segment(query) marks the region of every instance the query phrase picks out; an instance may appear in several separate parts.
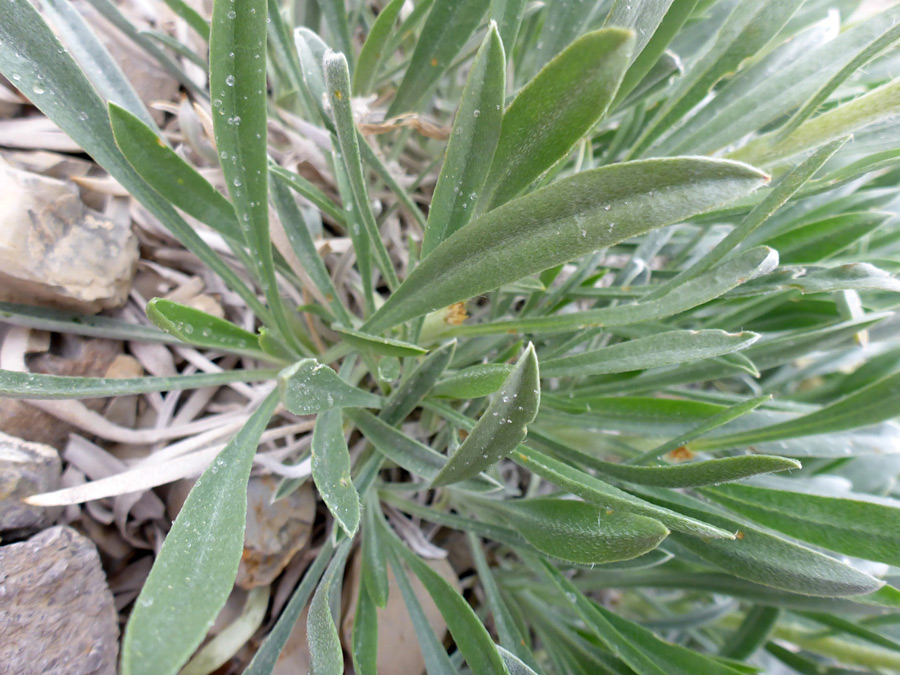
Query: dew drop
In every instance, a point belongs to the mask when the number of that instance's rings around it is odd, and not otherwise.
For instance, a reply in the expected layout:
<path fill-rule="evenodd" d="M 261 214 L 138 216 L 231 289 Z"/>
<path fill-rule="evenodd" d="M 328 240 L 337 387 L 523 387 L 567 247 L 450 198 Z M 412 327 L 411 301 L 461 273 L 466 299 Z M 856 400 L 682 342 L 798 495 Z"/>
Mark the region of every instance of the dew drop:
<path fill-rule="evenodd" d="M 233 74 L 229 74 L 226 78 L 225 80 L 226 84 L 230 87 L 233 87 L 235 83 L 235 78 Z"/>

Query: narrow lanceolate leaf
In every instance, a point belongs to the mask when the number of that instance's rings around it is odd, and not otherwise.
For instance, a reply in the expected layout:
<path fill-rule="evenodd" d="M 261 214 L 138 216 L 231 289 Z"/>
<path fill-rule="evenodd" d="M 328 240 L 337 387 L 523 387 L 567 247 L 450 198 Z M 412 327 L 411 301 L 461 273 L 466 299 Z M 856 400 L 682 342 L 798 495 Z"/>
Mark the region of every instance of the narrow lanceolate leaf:
<path fill-rule="evenodd" d="M 748 165 L 720 160 L 700 158 L 672 158 L 617 164 L 577 174 L 515 200 L 476 219 L 447 239 L 409 275 L 406 280 L 362 329 L 374 333 L 434 310 L 461 301 L 613 244 L 724 204 L 763 185 L 769 178 Z"/>
<path fill-rule="evenodd" d="M 637 467 L 612 463 L 603 463 L 602 467 L 594 465 L 601 472 L 627 482 L 664 487 L 690 487 L 730 482 L 761 474 L 800 468 L 800 463 L 795 460 L 774 456 L 762 455 L 724 458 L 664 467 Z"/>
<path fill-rule="evenodd" d="M 238 370 L 167 377 L 113 378 L 98 378 L 50 375 L 0 370 L 0 396 L 23 399 L 75 399 L 125 395 L 201 388 L 237 382 L 247 382 L 274 379 L 277 374 L 276 370 Z"/>
<path fill-rule="evenodd" d="M 140 97 L 113 57 L 74 4 L 66 0 L 44 0 L 41 4 L 43 10 L 54 26 L 68 49 L 73 55 L 102 98 L 129 110 L 151 128 L 158 131 L 158 128 Z"/>
<path fill-rule="evenodd" d="M 659 507 L 613 486 L 589 474 L 525 446 L 520 446 L 513 458 L 519 465 L 539 475 L 551 483 L 565 489 L 591 503 L 606 507 L 619 509 L 658 520 L 672 530 L 700 537 L 719 538 L 732 538 L 731 533 L 713 525 L 666 508 Z"/>
<path fill-rule="evenodd" d="M 374 490 L 368 493 L 363 515 L 361 557 L 362 555 L 362 567 L 361 574 L 365 587 L 365 591 L 371 598 L 375 605 L 381 608 L 385 608 L 389 595 L 389 583 L 387 573 L 385 547 L 380 535 L 380 531 L 377 526 L 377 521 L 381 517 L 377 494 Z"/>
<path fill-rule="evenodd" d="M 480 335 L 514 332 L 556 332 L 597 327 L 625 326 L 647 321 L 654 321 L 672 316 L 707 302 L 756 277 L 770 272 L 778 266 L 778 253 L 769 247 L 756 247 L 726 260 L 719 266 L 667 292 L 659 298 L 635 303 L 553 316 L 508 320 L 483 324 L 464 325 L 453 330 L 453 334 Z"/>
<path fill-rule="evenodd" d="M 270 361 L 271 357 L 260 350 L 258 336 L 251 333 L 226 320 L 182 304 L 156 297 L 148 303 L 146 313 L 151 322 L 162 330 L 189 344 L 241 354 Z"/>
<path fill-rule="evenodd" d="M 655 503 L 679 510 L 686 515 L 701 518 L 738 534 L 734 540 L 706 540 L 674 534 L 673 539 L 706 562 L 740 578 L 787 591 L 809 595 L 828 597 L 854 596 L 869 593 L 883 587 L 883 582 L 833 558 L 743 522 L 726 517 L 700 500 L 670 490 L 666 491 L 654 488 L 643 488 L 639 491 Z"/>
<path fill-rule="evenodd" d="M 816 263 L 834 256 L 877 229 L 894 216 L 890 213 L 878 212 L 859 212 L 842 214 L 801 226 L 770 239 L 766 243 L 779 251 L 782 262 L 787 264 Z"/>
<path fill-rule="evenodd" d="M 457 647 L 463 655 L 473 673 L 495 673 L 499 675 L 509 675 L 507 670 L 490 635 L 468 602 L 439 574 L 433 570 L 408 549 L 391 531 L 389 535 L 393 549 L 418 578 L 428 592 L 444 619 Z"/>
<path fill-rule="evenodd" d="M 476 200 L 488 174 L 500 134 L 505 100 L 505 81 L 506 61 L 503 47 L 496 25 L 492 23 L 476 56 L 467 80 L 453 126 L 445 158 L 432 200 L 422 246 L 421 258 L 425 257 L 441 242 L 467 223 L 475 210 Z"/>
<path fill-rule="evenodd" d="M 701 102 L 716 83 L 727 74 L 735 72 L 742 61 L 760 51 L 780 30 L 801 5 L 804 0 L 761 0 L 753 3 L 738 3 L 716 35 L 714 43 L 679 83 L 677 87 L 636 143 L 630 156 L 636 157 L 657 138 Z"/>
<path fill-rule="evenodd" d="M 14 303 L 0 302 L 0 321 L 9 324 L 49 331 L 127 341 L 177 343 L 181 341 L 153 327 L 103 316 L 97 316 Z"/>
<path fill-rule="evenodd" d="M 511 54 L 525 11 L 526 0 L 491 0 L 490 11 L 490 17 L 497 25 L 499 34 L 506 52 Z"/>
<path fill-rule="evenodd" d="M 489 4 L 483 0 L 435 0 L 420 35 L 406 72 L 395 97 L 385 117 L 389 118 L 404 112 L 416 110 L 438 80 L 447 70 L 462 50 L 479 24 Z"/>
<path fill-rule="evenodd" d="M 233 242 L 242 243 L 244 240 L 235 215 L 234 209 L 227 199 L 159 137 L 153 130 L 130 112 L 110 102 L 109 109 L 111 125 L 117 146 L 128 161 L 150 186 L 174 205 L 214 229 Z"/>
<path fill-rule="evenodd" d="M 342 415 L 340 409 L 321 412 L 317 417 L 311 444 L 312 470 L 312 477 L 319 492 L 338 524 L 351 540 L 359 526 L 360 512 L 359 496 L 351 480 L 351 462 L 347 445 L 342 426 Z"/>
<path fill-rule="evenodd" d="M 513 370 L 513 366 L 506 363 L 493 363 L 489 364 L 478 364 L 455 373 L 437 384 L 434 388 L 432 394 L 441 397 L 463 399 L 478 398 L 492 394 L 500 388 Z"/>
<path fill-rule="evenodd" d="M 436 349 L 424 359 L 415 369 L 391 394 L 382 409 L 379 418 L 389 425 L 399 425 L 421 402 L 430 392 L 452 359 L 456 348 L 456 340 L 447 343 Z"/>
<path fill-rule="evenodd" d="M 278 397 L 273 392 L 263 403 L 195 484 L 172 526 L 131 614 L 123 641 L 122 668 L 124 675 L 164 675 L 177 672 L 202 641 L 231 592 L 243 550 L 247 503 L 246 490 L 253 458 L 260 438 L 278 402 Z"/>
<path fill-rule="evenodd" d="M 406 0 L 391 0 L 379 13 L 369 32 L 359 53 L 359 57 L 353 77 L 352 87 L 357 96 L 367 95 L 373 87 L 379 66 L 384 56 L 384 50 L 396 20 Z"/>
<path fill-rule="evenodd" d="M 516 531 L 537 549 L 555 558 L 578 564 L 600 564 L 632 559 L 656 548 L 670 532 L 661 522 L 648 517 L 574 500 L 539 498 L 490 502 L 486 500 L 477 502 Z"/>
<path fill-rule="evenodd" d="M 627 0 L 617 0 L 606 19 L 605 25 L 631 29 L 635 34 L 634 56 L 639 55 L 652 37 L 669 10 L 674 0 L 645 0 L 641 2 L 631 2 Z"/>
<path fill-rule="evenodd" d="M 387 284 L 392 289 L 399 285 L 396 273 L 377 226 L 368 195 L 359 146 L 359 139 L 350 103 L 351 94 L 349 73 L 346 59 L 343 54 L 327 51 L 323 59 L 323 69 L 329 102 L 332 109 L 337 136 L 350 187 L 357 210 L 375 255 L 375 261 Z"/>
<path fill-rule="evenodd" d="M 310 604 L 307 619 L 307 639 L 311 664 L 311 672 L 321 675 L 340 675 L 344 673 L 343 653 L 340 639 L 332 611 L 332 594 L 340 591 L 344 568 L 350 549 L 352 539 L 347 539 L 340 546 L 322 578 Z"/>
<path fill-rule="evenodd" d="M 734 447 L 764 442 L 839 432 L 875 424 L 900 416 L 900 373 L 895 373 L 812 413 L 770 426 L 712 438 L 700 439 L 690 444 L 691 449 L 701 449 Z"/>
<path fill-rule="evenodd" d="M 639 338 L 600 349 L 545 361 L 541 368 L 543 377 L 572 376 L 626 372 L 676 364 L 714 357 L 740 350 L 754 343 L 760 336 L 753 332 L 729 333 L 719 330 L 705 330 L 697 331 L 687 330 L 666 332 L 644 338 Z"/>
<path fill-rule="evenodd" d="M 533 345 L 529 345 L 481 418 L 446 465 L 433 480 L 432 486 L 441 486 L 472 477 L 497 462 L 517 447 L 527 434 L 527 425 L 534 420 L 540 405 L 540 378 L 538 364 Z"/>
<path fill-rule="evenodd" d="M 278 381 L 283 404 L 290 412 L 300 415 L 312 414 L 336 408 L 351 407 L 380 407 L 382 399 L 374 394 L 361 390 L 348 384 L 331 368 L 312 359 L 303 359 L 279 373 Z"/>
<path fill-rule="evenodd" d="M 840 553 L 894 565 L 900 564 L 900 543 L 896 535 L 900 527 L 900 502 L 863 495 L 829 496 L 790 491 L 791 483 L 783 482 L 784 489 L 772 489 L 747 485 L 735 485 L 709 488 L 703 492 L 732 510 L 761 524 L 783 532 L 791 536 Z"/>
<path fill-rule="evenodd" d="M 573 604 L 588 626 L 607 647 L 613 650 L 638 673 L 664 673 L 668 675 L 736 675 L 741 672 L 682 646 L 664 641 L 642 626 L 622 618 L 581 594 L 574 585 L 548 564 L 544 563 L 545 570 L 559 588 L 564 591 L 565 598 Z M 644 659 L 649 660 L 655 668 L 651 667 Z"/>
<path fill-rule="evenodd" d="M 348 410 L 346 415 L 381 454 L 399 466 L 416 475 L 431 481 L 447 463 L 446 457 L 440 453 L 408 436 L 395 427 L 388 424 L 366 411 L 360 410 Z M 475 492 L 486 492 L 498 489 L 499 484 L 485 476 L 476 476 L 460 482 L 454 487 Z"/>
<path fill-rule="evenodd" d="M 598 610 L 595 604 L 581 593 L 579 589 L 546 560 L 538 563 L 539 568 L 561 594 L 573 607 L 589 629 L 598 637 L 600 641 L 633 671 L 639 675 L 668 675 L 668 669 L 659 668 L 643 650 L 619 633 Z"/>
<path fill-rule="evenodd" d="M 501 133 L 489 174 L 480 196 L 479 210 L 488 210 L 508 201 L 569 153 L 571 149 L 605 113 L 630 62 L 634 39 L 632 31 L 610 28 L 589 33 L 579 38 L 551 61 L 521 90 L 503 116 Z"/>
<path fill-rule="evenodd" d="M 347 328 L 332 325 L 332 330 L 338 333 L 344 341 L 360 350 L 382 355 L 399 357 L 418 356 L 424 354 L 427 350 L 416 345 L 398 340 L 378 336 L 374 336 Z"/>
<path fill-rule="evenodd" d="M 894 80 L 868 93 L 805 122 L 783 140 L 777 131 L 758 138 L 729 155 L 730 157 L 767 166 L 776 164 L 835 140 L 851 134 L 867 126 L 893 118 L 900 110 L 898 95 L 900 91 L 900 80 Z"/>
<path fill-rule="evenodd" d="M 665 487 L 692 487 L 704 485 L 713 485 L 740 480 L 756 475 L 801 468 L 801 463 L 793 459 L 767 455 L 747 455 L 684 463 L 670 466 L 646 467 L 605 461 L 537 435 L 536 442 L 548 445 L 562 457 L 576 462 L 617 479 L 637 484 Z"/>
<path fill-rule="evenodd" d="M 210 37 L 210 90 L 214 133 L 221 166 L 242 234 L 257 268 L 268 303 L 272 310 L 282 337 L 289 339 L 292 333 L 284 313 L 275 278 L 271 241 L 269 236 L 266 78 L 267 0 L 247 0 L 239 3 L 217 0 L 214 4 Z"/>

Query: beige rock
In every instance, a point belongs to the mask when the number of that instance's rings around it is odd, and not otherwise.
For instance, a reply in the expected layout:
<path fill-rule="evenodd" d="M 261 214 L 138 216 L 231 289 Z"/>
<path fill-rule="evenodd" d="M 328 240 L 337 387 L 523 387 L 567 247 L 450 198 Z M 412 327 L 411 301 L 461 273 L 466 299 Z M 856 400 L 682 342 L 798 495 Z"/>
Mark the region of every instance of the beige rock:
<path fill-rule="evenodd" d="M 306 545 L 311 532 L 316 510 L 316 497 L 310 483 L 305 484 L 288 496 L 272 504 L 271 500 L 280 481 L 276 476 L 254 477 L 250 479 L 248 487 L 248 510 L 244 549 L 236 581 L 237 586 L 246 590 L 271 584 L 298 551 Z"/>
<path fill-rule="evenodd" d="M 127 298 L 138 257 L 137 239 L 128 227 L 123 227 L 88 209 L 79 198 L 77 187 L 70 183 L 13 168 L 0 161 L 0 215 L 0 300 L 37 304 L 92 313 L 122 305 Z"/>
<path fill-rule="evenodd" d="M 18 535 L 47 526 L 53 521 L 59 510 L 26 505 L 22 500 L 26 497 L 55 489 L 58 485 L 61 469 L 61 463 L 57 450 L 45 444 L 28 442 L 19 438 L 0 433 L 0 532 Z"/>

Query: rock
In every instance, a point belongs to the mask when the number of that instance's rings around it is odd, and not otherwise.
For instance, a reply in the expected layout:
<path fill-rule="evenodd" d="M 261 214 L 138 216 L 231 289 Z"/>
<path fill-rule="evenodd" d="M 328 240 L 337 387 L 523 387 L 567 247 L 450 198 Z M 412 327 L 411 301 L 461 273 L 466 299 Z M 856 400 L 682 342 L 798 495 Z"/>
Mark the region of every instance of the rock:
<path fill-rule="evenodd" d="M 116 341 L 75 336 L 63 334 L 59 336 L 54 354 L 49 352 L 28 356 L 27 363 L 31 372 L 56 375 L 90 377 L 103 377 L 122 354 L 122 343 Z M 74 427 L 20 400 L 7 399 L 0 406 L 0 431 L 29 441 L 48 444 L 58 449 L 62 449 Z M 82 403 L 92 410 L 100 412 L 109 402 L 105 399 L 83 399 Z"/>
<path fill-rule="evenodd" d="M 0 642 L 0 672 L 4 675 L 114 675 L 118 649 L 117 613 L 96 550 L 90 541 L 71 528 L 59 526 L 44 531 L 25 542 L 0 547 L 0 624 L 3 628 L 3 638 Z"/>
<path fill-rule="evenodd" d="M 58 509 L 29 506 L 21 500 L 26 497 L 57 488 L 61 471 L 61 461 L 56 450 L 48 445 L 33 443 L 0 432 L 0 530 L 5 538 L 21 536 L 32 530 L 43 528 L 52 523 L 58 513 Z"/>
<path fill-rule="evenodd" d="M 287 565 L 291 559 L 308 542 L 316 510 L 316 497 L 309 482 L 305 484 L 288 496 L 274 503 L 270 502 L 281 479 L 270 476 L 254 477 L 250 479 L 248 487 L 248 510 L 243 554 L 236 581 L 238 587 L 248 590 L 257 587 L 271 584 Z"/>
<path fill-rule="evenodd" d="M 5 196 L 0 205 L 0 300 L 41 305 L 90 313 L 121 306 L 127 298 L 138 257 L 137 239 L 129 227 L 117 224 L 85 206 L 74 184 L 13 168 L 4 162 L 0 162 L 0 192 Z"/>

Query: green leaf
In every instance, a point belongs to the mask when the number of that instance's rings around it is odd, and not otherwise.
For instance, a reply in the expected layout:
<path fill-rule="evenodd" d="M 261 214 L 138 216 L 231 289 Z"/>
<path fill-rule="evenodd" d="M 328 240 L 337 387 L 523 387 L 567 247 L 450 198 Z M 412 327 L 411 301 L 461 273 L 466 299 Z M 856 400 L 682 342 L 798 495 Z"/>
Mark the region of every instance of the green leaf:
<path fill-rule="evenodd" d="M 567 579 L 554 567 L 546 561 L 538 561 L 537 566 L 551 582 L 565 599 L 571 604 L 585 624 L 600 640 L 606 647 L 638 675 L 667 675 L 668 669 L 660 669 L 644 651 L 620 634 L 599 611 L 596 605 L 583 595 L 572 582 Z"/>
<path fill-rule="evenodd" d="M 276 370 L 233 370 L 214 373 L 204 373 L 166 377 L 114 378 L 100 378 L 50 375 L 0 370 L 0 395 L 11 398 L 24 399 L 75 399 L 125 395 L 202 388 L 237 382 L 249 382 L 273 379 L 278 375 Z"/>
<path fill-rule="evenodd" d="M 548 564 L 544 563 L 545 570 L 557 586 L 564 590 L 564 595 L 602 642 L 639 673 L 664 673 L 668 675 L 737 675 L 738 671 L 683 646 L 664 641 L 649 630 L 610 611 L 578 592 L 574 585 Z M 652 662 L 655 667 L 648 670 L 646 662 L 638 654 Z"/>
<path fill-rule="evenodd" d="M 876 230 L 893 217 L 893 214 L 881 212 L 860 212 L 843 214 L 803 225 L 768 240 L 766 244 L 779 251 L 782 262 L 787 264 L 808 263 L 815 263 L 834 256 Z"/>
<path fill-rule="evenodd" d="M 283 183 L 292 184 L 283 174 L 270 166 L 270 170 L 278 179 L 270 183 L 270 194 L 290 246 L 302 266 L 304 272 L 318 291 L 322 301 L 329 306 L 339 320 L 348 325 L 352 322 L 350 315 L 342 303 L 325 264 L 318 252 L 304 215 Z"/>
<path fill-rule="evenodd" d="M 456 340 L 447 343 L 432 351 L 400 385 L 392 392 L 382 409 L 379 418 L 389 425 L 399 425 L 420 403 L 431 391 L 437 381 L 452 360 L 456 347 Z"/>
<path fill-rule="evenodd" d="M 699 0 L 680 0 L 671 3 L 666 13 L 644 48 L 635 50 L 633 62 L 624 76 L 612 106 L 614 108 L 639 86 L 664 56 L 665 52 L 672 40 L 692 14 Z"/>
<path fill-rule="evenodd" d="M 706 562 L 740 578 L 782 590 L 814 596 L 835 597 L 863 595 L 881 588 L 885 583 L 833 558 L 743 522 L 721 515 L 713 508 L 696 499 L 671 491 L 664 491 L 653 488 L 642 488 L 639 492 L 655 503 L 677 509 L 686 515 L 706 520 L 720 527 L 738 533 L 734 540 L 704 540 L 675 533 L 671 536 L 679 544 Z"/>
<path fill-rule="evenodd" d="M 651 518 L 575 500 L 542 498 L 499 501 L 479 500 L 472 506 L 482 506 L 491 514 L 510 526 L 537 549 L 555 558 L 577 564 L 592 565 L 632 559 L 655 549 L 669 535 L 669 530 L 658 521 Z"/>
<path fill-rule="evenodd" d="M 540 378 L 538 364 L 533 345 L 530 344 L 480 419 L 451 458 L 431 482 L 434 487 L 442 486 L 472 477 L 492 465 L 514 450 L 527 434 L 527 425 L 534 420 L 540 405 Z"/>
<path fill-rule="evenodd" d="M 208 42 L 210 29 L 207 21 L 196 10 L 191 7 L 183 0 L 164 0 L 169 7 L 185 21 L 201 37 Z"/>
<path fill-rule="evenodd" d="M 646 0 L 637 3 L 626 0 L 616 0 L 605 21 L 605 25 L 631 29 L 635 36 L 635 45 L 633 51 L 635 57 L 640 53 L 651 39 L 673 4 L 673 0 Z"/>
<path fill-rule="evenodd" d="M 350 103 L 351 95 L 349 73 L 346 59 L 343 54 L 327 51 L 322 59 L 328 100 L 331 106 L 342 158 L 347 174 L 355 205 L 375 254 L 375 261 L 389 287 L 393 290 L 400 284 L 375 220 L 368 194 L 359 145 L 358 135 Z"/>
<path fill-rule="evenodd" d="M 270 361 L 273 359 L 259 348 L 259 338 L 228 321 L 194 308 L 161 298 L 154 298 L 148 304 L 146 309 L 147 315 L 151 322 L 160 329 L 186 343 L 208 348 L 221 350 Z"/>
<path fill-rule="evenodd" d="M 411 273 L 362 329 L 374 334 L 401 322 L 466 299 L 626 239 L 691 216 L 727 202 L 764 184 L 768 177 L 749 166 L 718 160 L 695 158 L 674 158 L 617 164 L 577 174 L 508 203 L 476 219 L 447 239 Z"/>
<path fill-rule="evenodd" d="M 756 475 L 801 468 L 801 464 L 796 460 L 770 455 L 747 455 L 684 463 L 669 466 L 645 467 L 599 460 L 591 455 L 569 448 L 555 442 L 550 442 L 550 448 L 562 456 L 617 479 L 637 484 L 677 488 L 713 485 L 740 480 Z M 550 440 L 536 434 L 538 444 Z"/>
<path fill-rule="evenodd" d="M 387 356 L 404 357 L 423 355 L 427 350 L 416 345 L 398 340 L 372 335 L 340 326 L 331 326 L 332 330 L 339 334 L 344 342 L 364 351 Z"/>
<path fill-rule="evenodd" d="M 783 482 L 784 490 L 746 485 L 733 485 L 705 489 L 704 493 L 732 510 L 761 524 L 783 532 L 791 536 L 840 553 L 896 566 L 900 561 L 900 543 L 895 535 L 900 527 L 900 502 L 849 493 L 844 498 L 794 491 L 792 483 Z M 803 490 L 803 484 L 797 484 L 796 489 Z"/>
<path fill-rule="evenodd" d="M 357 598 L 357 602 L 352 634 L 352 659 L 354 671 L 360 675 L 375 675 L 377 671 L 378 631 L 376 606 L 369 594 L 367 581 L 362 581 Z"/>
<path fill-rule="evenodd" d="M 334 552 L 334 543 L 328 538 L 305 573 L 302 581 L 292 594 L 288 603 L 275 624 L 265 638 L 243 675 L 271 675 L 281 652 L 286 645 L 296 623 L 331 559 Z"/>
<path fill-rule="evenodd" d="M 629 157 L 639 156 L 652 142 L 700 103 L 719 80 L 728 74 L 735 72 L 743 60 L 758 53 L 781 29 L 805 0 L 764 0 L 751 3 L 737 3 L 724 24 L 716 31 L 714 43 L 700 58 L 679 82 L 675 89 L 633 146 Z"/>
<path fill-rule="evenodd" d="M 346 415 L 381 454 L 408 471 L 431 481 L 447 463 L 447 458 L 440 453 L 408 436 L 379 418 L 363 410 L 347 410 Z M 475 492 L 484 492 L 496 490 L 499 486 L 496 482 L 485 476 L 475 476 L 459 483 L 454 487 Z"/>
<path fill-rule="evenodd" d="M 665 332 L 643 338 L 639 338 L 600 349 L 548 360 L 542 363 L 542 377 L 578 376 L 596 374 L 619 373 L 677 364 L 718 356 L 743 349 L 756 341 L 760 335 L 751 332 L 729 333 L 718 330 L 707 330 L 697 331 L 688 330 Z"/>
<path fill-rule="evenodd" d="M 733 158 L 767 166 L 781 163 L 797 155 L 814 149 L 829 142 L 849 135 L 867 126 L 891 119 L 900 111 L 898 96 L 900 92 L 900 80 L 895 80 L 805 122 L 783 140 L 777 131 L 761 136 L 729 155 Z"/>
<path fill-rule="evenodd" d="M 467 601 L 442 577 L 406 548 L 394 533 L 382 525 L 392 544 L 392 548 L 419 579 L 431 597 L 444 619 L 457 647 L 465 658 L 473 673 L 486 673 L 509 674 L 497 651 L 496 646 L 481 621 Z"/>
<path fill-rule="evenodd" d="M 278 290 L 269 233 L 266 76 L 267 0 L 247 0 L 241 3 L 215 1 L 211 25 L 209 54 L 213 128 L 221 166 L 241 232 L 248 247 L 262 283 L 262 288 L 282 338 L 291 341 L 293 334 Z"/>
<path fill-rule="evenodd" d="M 367 95 L 373 88 L 379 67 L 385 56 L 385 47 L 396 20 L 406 0 L 392 0 L 382 8 L 373 24 L 359 53 L 359 57 L 353 77 L 352 88 L 357 95 Z"/>
<path fill-rule="evenodd" d="M 467 533 L 467 540 L 472 553 L 478 576 L 478 580 L 484 591 L 487 605 L 490 609 L 500 642 L 519 658 L 536 667 L 536 662 L 528 647 L 526 642 L 507 605 L 501 595 L 499 587 L 489 566 L 480 540 L 473 533 Z M 510 665 L 502 651 L 501 653 L 509 668 Z"/>
<path fill-rule="evenodd" d="M 191 166 L 171 148 L 148 126 L 130 112 L 110 102 L 109 111 L 112 130 L 117 146 L 128 161 L 146 182 L 175 206 L 214 229 L 233 242 L 241 245 L 244 241 L 232 204 L 208 182 L 198 171 Z"/>
<path fill-rule="evenodd" d="M 390 118 L 404 112 L 416 110 L 440 78 L 450 67 L 480 23 L 489 3 L 484 0 L 435 0 L 420 34 L 403 79 L 385 117 Z"/>
<path fill-rule="evenodd" d="M 491 20 L 495 22 L 503 45 L 506 52 L 511 56 L 525 11 L 526 0 L 491 0 L 490 13 Z"/>
<path fill-rule="evenodd" d="M 298 415 L 307 415 L 337 408 L 352 407 L 381 407 L 382 399 L 374 394 L 361 390 L 348 384 L 331 368 L 312 359 L 303 359 L 283 370 L 278 377 L 279 388 L 284 406 L 291 412 Z"/>
<path fill-rule="evenodd" d="M 666 318 L 703 304 L 756 277 L 770 272 L 778 266 L 778 256 L 776 251 L 767 247 L 757 247 L 731 257 L 715 268 L 670 290 L 659 298 L 629 304 L 552 316 L 499 321 L 478 325 L 459 326 L 452 332 L 458 335 L 485 335 L 514 332 L 567 332 L 571 330 L 632 325 Z"/>
<path fill-rule="evenodd" d="M 41 4 L 43 10 L 54 26 L 68 49 L 103 99 L 127 109 L 153 130 L 159 130 L 143 102 L 117 62 L 94 32 L 85 18 L 69 0 L 44 0 Z"/>
<path fill-rule="evenodd" d="M 546 480 L 590 502 L 606 508 L 615 508 L 656 519 L 672 530 L 683 532 L 695 536 L 715 538 L 731 538 L 732 534 L 715 526 L 668 509 L 658 507 L 598 479 L 580 470 L 576 469 L 525 446 L 520 446 L 517 454 L 512 457 L 521 466 L 539 475 Z"/>
<path fill-rule="evenodd" d="M 351 30 L 348 19 L 345 3 L 326 0 L 315 0 L 323 14 L 333 42 L 338 50 L 351 58 L 354 51 L 354 44 L 351 35 Z"/>
<path fill-rule="evenodd" d="M 491 363 L 489 364 L 478 364 L 457 372 L 436 384 L 431 394 L 440 397 L 463 399 L 479 398 L 496 392 L 503 384 L 513 370 L 513 365 L 505 363 Z"/>
<path fill-rule="evenodd" d="M 342 426 L 342 416 L 339 408 L 320 412 L 317 417 L 311 443 L 311 464 L 312 476 L 319 493 L 337 522 L 346 533 L 348 538 L 352 538 L 359 526 L 360 516 L 359 496 L 351 479 L 351 461 Z"/>
<path fill-rule="evenodd" d="M 765 442 L 838 432 L 863 427 L 885 421 L 900 415 L 900 373 L 895 373 L 814 412 L 774 425 L 695 441 L 690 444 L 691 449 L 703 449 L 733 447 Z"/>
<path fill-rule="evenodd" d="M 260 438 L 278 403 L 277 394 L 270 394 L 194 485 L 171 529 L 135 604 L 125 631 L 122 649 L 122 670 L 125 675 L 163 675 L 177 672 L 203 640 L 230 594 L 243 550 L 247 503 L 246 490 L 253 458 Z"/>
<path fill-rule="evenodd" d="M 445 159 L 432 198 L 422 246 L 421 258 L 425 258 L 436 246 L 467 223 L 475 210 L 475 201 L 487 177 L 500 134 L 505 98 L 505 78 L 506 64 L 504 50 L 496 25 L 492 24 L 483 41 L 468 76 L 452 129 Z"/>
<path fill-rule="evenodd" d="M 804 293 L 821 293 L 845 290 L 879 290 L 893 292 L 900 292 L 900 280 L 885 271 L 867 263 L 851 263 L 831 268 L 784 268 L 792 273 L 788 279 L 780 279 L 770 275 L 758 278 L 746 292 L 754 294 L 792 289 L 797 289 Z"/>
<path fill-rule="evenodd" d="M 571 149 L 603 116 L 610 103 L 629 64 L 635 35 L 629 30 L 610 28 L 589 33 L 579 38 L 551 61 L 520 91 L 503 116 L 502 128 L 491 168 L 479 199 L 479 210 L 489 210 L 508 201 L 569 153 Z"/>
<path fill-rule="evenodd" d="M 180 343 L 181 340 L 152 327 L 103 316 L 95 316 L 34 306 L 0 302 L 0 322 L 42 330 L 118 340 L 157 343 Z"/>
<path fill-rule="evenodd" d="M 435 633 L 410 582 L 408 574 L 392 549 L 388 549 L 394 577 L 402 595 L 418 641 L 418 647 L 421 652 L 428 675 L 454 675 L 458 672 L 451 662 L 446 649 Z"/>
<path fill-rule="evenodd" d="M 821 169 L 824 164 L 845 144 L 846 139 L 841 139 L 820 149 L 785 175 L 767 191 L 763 198 L 721 241 L 699 260 L 668 281 L 659 286 L 646 296 L 645 300 L 652 300 L 663 296 L 674 287 L 696 277 L 710 269 L 735 250 L 751 235 L 776 212 Z"/>
<path fill-rule="evenodd" d="M 307 633 L 312 672 L 325 675 L 344 675 L 343 653 L 340 639 L 332 611 L 332 594 L 340 591 L 344 568 L 351 546 L 351 540 L 347 539 L 339 547 L 321 580 L 310 604 L 307 619 Z"/>
<path fill-rule="evenodd" d="M 387 575 L 385 551 L 376 522 L 380 516 L 380 510 L 376 493 L 372 491 L 367 496 L 367 503 L 363 511 L 362 546 L 361 549 L 362 567 L 361 573 L 366 590 L 377 607 L 385 608 L 389 595 L 389 584 Z"/>

